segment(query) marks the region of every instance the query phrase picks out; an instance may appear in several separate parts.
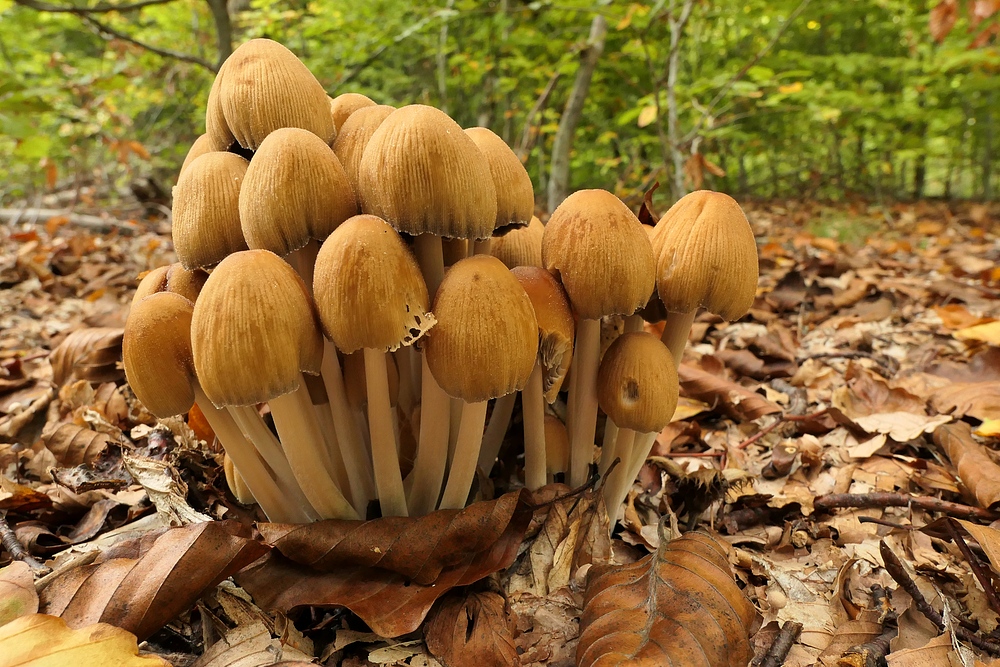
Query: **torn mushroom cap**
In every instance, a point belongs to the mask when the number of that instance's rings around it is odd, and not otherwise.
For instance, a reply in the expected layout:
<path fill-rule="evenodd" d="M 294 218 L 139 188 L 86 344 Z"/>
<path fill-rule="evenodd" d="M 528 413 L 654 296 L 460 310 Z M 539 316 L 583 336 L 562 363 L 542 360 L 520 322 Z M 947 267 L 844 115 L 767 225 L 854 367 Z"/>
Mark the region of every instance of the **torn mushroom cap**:
<path fill-rule="evenodd" d="M 357 196 L 359 192 L 359 174 L 362 155 L 371 137 L 382 122 L 395 110 L 393 106 L 383 105 L 361 107 L 347 119 L 338 129 L 338 133 L 333 145 L 333 150 L 344 168 L 352 188 Z M 360 208 L 360 197 L 358 197 L 358 205 Z"/>
<path fill-rule="evenodd" d="M 490 250 L 491 254 L 499 259 L 510 269 L 520 266 L 542 266 L 542 238 L 545 228 L 538 218 L 533 216 L 528 225 L 506 231 L 493 237 Z"/>
<path fill-rule="evenodd" d="M 411 344 L 425 334 L 435 322 L 433 315 L 428 312 L 429 300 L 427 288 L 417 263 L 398 233 L 382 219 L 369 215 L 359 215 L 348 220 L 329 236 L 319 251 L 314 269 L 313 292 L 325 334 L 345 353 L 367 348 L 389 351 Z"/>
<path fill-rule="evenodd" d="M 365 107 L 376 106 L 375 102 L 366 96 L 358 93 L 345 93 L 333 98 L 329 98 L 331 118 L 335 127 L 335 133 L 339 136 L 341 129 L 352 114 Z"/>
<path fill-rule="evenodd" d="M 221 140 L 214 141 L 218 145 L 229 132 L 242 147 L 255 151 L 270 133 L 281 128 L 300 128 L 315 133 L 325 144 L 333 140 L 335 130 L 328 97 L 320 84 L 304 64 L 288 49 L 275 41 L 264 39 L 253 39 L 238 47 L 226 61 L 217 78 L 217 89 L 210 96 L 205 125 Z M 225 123 L 225 130 L 216 127 L 220 121 Z"/>
<path fill-rule="evenodd" d="M 122 356 L 128 382 L 137 397 L 149 412 L 161 418 L 182 414 L 189 411 L 195 400 L 194 386 L 195 370 L 192 356 L 191 331 L 193 304 L 181 295 L 168 292 L 160 292 L 148 296 L 133 304 L 124 329 Z"/>
<path fill-rule="evenodd" d="M 351 407 L 357 411 L 361 411 L 368 402 L 367 386 L 364 361 L 364 355 L 362 350 L 343 356 L 343 372 L 346 394 Z M 398 401 L 399 387 L 399 381 L 398 368 L 393 355 L 388 355 L 386 360 L 390 405 L 395 407 Z"/>
<path fill-rule="evenodd" d="M 583 190 L 570 195 L 553 213 L 545 227 L 542 244 L 543 265 L 558 275 L 579 318 L 595 320 L 613 314 L 629 315 L 645 305 L 654 287 L 654 260 L 651 246 L 639 220 L 626 205 L 614 195 L 604 190 Z"/>
<path fill-rule="evenodd" d="M 543 370 L 543 388 L 545 399 L 550 404 L 556 400 L 571 362 L 574 342 L 575 324 L 569 301 L 562 287 L 549 271 L 538 267 L 517 267 L 511 271 L 526 292 L 532 304 L 538 325 L 539 337 L 538 362 Z"/>
<path fill-rule="evenodd" d="M 440 110 L 422 105 L 411 105 L 394 110 L 376 129 L 363 153 L 359 176 L 359 194 L 363 211 L 381 217 L 399 231 L 414 235 L 428 233 L 447 237 L 485 239 L 492 235 L 496 219 L 496 194 L 488 161 L 457 123 Z"/>
<path fill-rule="evenodd" d="M 730 322 L 747 314 L 754 301 L 758 278 L 758 262 L 756 242 L 748 220 L 737 202 L 726 194 L 709 191 L 697 191 L 683 197 L 662 217 L 656 228 L 653 245 L 658 248 L 656 277 L 659 296 L 668 312 L 692 312 L 702 307 Z"/>
<path fill-rule="evenodd" d="M 182 265 L 189 270 L 214 265 L 231 253 L 247 249 L 240 223 L 239 208 L 239 191 L 250 162 L 237 155 L 226 152 L 210 152 L 196 158 L 179 178 L 173 190 L 172 235 L 175 251 Z"/>
<path fill-rule="evenodd" d="M 598 401 L 601 408 L 618 427 L 630 429 L 640 433 L 659 432 L 668 424 L 675 410 L 678 398 L 678 378 L 672 355 L 656 336 L 645 332 L 630 332 L 622 335 L 609 347 L 601 363 L 598 375 Z"/>
<path fill-rule="evenodd" d="M 345 171 L 331 148 L 312 132 L 296 128 L 283 128 L 273 132 L 262 142 L 246 172 L 239 198 L 239 210 L 243 233 L 250 248 L 269 250 L 280 255 L 285 255 L 306 245 L 312 238 L 323 240 L 345 220 L 357 213 L 357 203 Z"/>
<path fill-rule="evenodd" d="M 424 347 L 429 368 L 441 388 L 451 396 L 472 403 L 498 397 L 523 389 L 533 369 L 538 347 L 538 326 L 529 297 L 518 281 L 500 261 L 488 255 L 477 255 L 458 262 L 447 272 L 435 298 L 433 312 L 438 321 L 425 340 Z"/>
<path fill-rule="evenodd" d="M 544 423 L 546 458 L 546 472 L 553 475 L 560 472 L 565 472 L 569 466 L 569 456 L 570 448 L 568 432 L 564 423 L 557 417 L 551 414 L 545 414 Z"/>
<path fill-rule="evenodd" d="M 192 323 L 193 353 L 199 380 L 205 393 L 216 406 L 257 404 L 299 388 L 300 372 L 318 374 L 322 357 L 323 341 L 305 284 L 295 271 L 277 255 L 265 250 L 250 250 L 231 255 L 218 265 L 206 281 L 195 307 Z"/>
<path fill-rule="evenodd" d="M 206 153 L 212 152 L 216 151 L 211 138 L 207 133 L 199 136 L 193 143 L 185 157 L 179 172 L 179 175 L 183 173 L 190 164 L 197 158 Z"/>
<path fill-rule="evenodd" d="M 524 226 L 532 219 L 534 210 L 534 195 L 531 180 L 521 161 L 504 141 L 489 129 L 483 127 L 468 128 L 464 132 L 472 139 L 488 161 L 497 197 L 497 211 L 495 229 Z"/>
<path fill-rule="evenodd" d="M 195 302 L 208 276 L 206 272 L 200 269 L 190 271 L 186 269 L 178 262 L 167 266 L 160 267 L 149 272 L 143 277 L 133 297 L 132 304 L 136 304 L 145 297 L 158 292 L 170 292 L 179 294 L 193 303 Z"/>

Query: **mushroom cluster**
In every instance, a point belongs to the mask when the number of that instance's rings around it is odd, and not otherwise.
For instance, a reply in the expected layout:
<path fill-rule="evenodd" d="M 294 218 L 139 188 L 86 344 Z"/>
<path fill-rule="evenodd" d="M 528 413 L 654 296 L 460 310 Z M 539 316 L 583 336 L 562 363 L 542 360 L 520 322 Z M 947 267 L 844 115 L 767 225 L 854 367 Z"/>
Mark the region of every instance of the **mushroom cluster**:
<path fill-rule="evenodd" d="M 534 490 L 558 478 L 578 487 L 589 479 L 593 465 L 609 475 L 603 490 L 610 509 L 619 505 L 677 403 L 677 362 L 697 307 L 735 319 L 750 307 L 756 282 L 756 252 L 750 227 L 735 201 L 717 193 L 697 192 L 677 202 L 650 234 L 618 198 L 602 189 L 576 192 L 557 208 L 545 226 L 535 216 L 531 180 L 520 161 L 502 139 L 485 128 L 464 129 L 440 110 L 420 104 L 394 108 L 352 93 L 331 99 L 296 56 L 276 42 L 257 38 L 239 47 L 219 71 L 208 100 L 205 130 L 185 159 L 174 193 L 173 237 L 179 263 L 147 273 L 136 293 L 125 330 L 124 363 L 129 382 L 141 402 L 157 417 L 179 415 L 198 405 L 226 452 L 226 476 L 239 501 L 257 503 L 270 521 L 296 523 L 332 518 L 423 515 L 439 508 L 460 508 L 483 493 L 476 474 L 489 475 L 505 443 L 518 443 L 521 427 L 511 429 L 517 395 L 521 397 L 525 486 Z M 668 318 L 662 341 L 645 330 L 641 314 L 658 298 Z M 595 446 L 599 408 L 607 417 L 600 457 Z"/>

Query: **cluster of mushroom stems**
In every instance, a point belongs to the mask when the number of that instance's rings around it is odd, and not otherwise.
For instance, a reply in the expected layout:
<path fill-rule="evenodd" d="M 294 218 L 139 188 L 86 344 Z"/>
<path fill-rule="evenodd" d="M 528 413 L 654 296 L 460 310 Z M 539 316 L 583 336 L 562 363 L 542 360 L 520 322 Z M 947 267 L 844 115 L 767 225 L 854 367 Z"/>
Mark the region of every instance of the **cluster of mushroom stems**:
<path fill-rule="evenodd" d="M 124 363 L 130 386 L 148 410 L 160 418 L 187 413 L 196 403 L 225 449 L 228 484 L 240 501 L 257 503 L 270 521 L 289 523 L 382 516 L 415 516 L 463 506 L 478 497 L 477 473 L 488 477 L 505 443 L 518 443 L 510 419 L 520 395 L 523 435 L 523 485 L 534 490 L 557 478 L 581 487 L 597 472 L 606 476 L 603 488 L 609 510 L 616 513 L 659 433 L 670 422 L 678 397 L 677 367 L 695 314 L 702 306 L 730 320 L 744 315 L 754 300 L 758 265 L 753 235 L 739 206 L 726 195 L 701 190 L 678 201 L 655 227 L 644 226 L 621 200 L 604 190 L 584 190 L 567 197 L 544 226 L 535 216 L 531 181 L 521 162 L 499 136 L 484 128 L 463 129 L 440 110 L 417 104 L 394 109 L 353 93 L 330 99 L 308 69 L 285 46 L 260 38 L 240 46 L 221 68 L 209 95 L 205 133 L 191 148 L 174 189 L 173 239 L 179 262 L 145 274 L 134 297 L 124 336 Z M 666 319 L 662 339 L 644 330 L 653 312 Z M 599 453 L 596 443 L 599 410 L 607 416 Z"/>

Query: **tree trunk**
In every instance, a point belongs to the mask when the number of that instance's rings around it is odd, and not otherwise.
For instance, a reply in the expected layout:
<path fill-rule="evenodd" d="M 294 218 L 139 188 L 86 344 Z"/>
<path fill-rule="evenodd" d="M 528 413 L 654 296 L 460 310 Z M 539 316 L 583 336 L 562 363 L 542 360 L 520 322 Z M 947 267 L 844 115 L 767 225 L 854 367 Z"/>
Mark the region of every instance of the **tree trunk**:
<path fill-rule="evenodd" d="M 233 49 L 232 42 L 233 35 L 231 19 L 228 8 L 227 0 L 207 0 L 214 19 L 216 32 L 217 56 L 217 66 L 220 67 L 231 54 Z"/>
<path fill-rule="evenodd" d="M 580 120 L 592 77 L 603 49 L 608 25 L 602 15 L 596 15 L 591 24 L 588 42 L 580 57 L 581 61 L 570 95 L 563 113 L 553 143 L 548 191 L 548 206 L 550 213 L 569 195 L 569 162 L 575 130 Z"/>
<path fill-rule="evenodd" d="M 680 46 L 680 39 L 693 8 L 694 0 L 685 0 L 680 17 L 676 19 L 673 17 L 674 3 L 671 1 L 669 22 L 670 34 L 670 49 L 668 61 L 667 88 L 668 123 L 668 137 L 672 156 L 673 168 L 673 178 L 672 189 L 675 200 L 680 198 L 686 194 L 683 169 L 684 165 L 684 156 L 680 141 L 678 110 L 676 95 L 676 89 L 679 72 Z"/>
<path fill-rule="evenodd" d="M 439 35 L 439 40 L 438 49 L 436 57 L 437 65 L 437 82 L 440 98 L 439 103 L 441 111 L 448 114 L 447 69 L 447 45 L 450 13 L 443 17 Z M 454 5 L 454 0 L 448 0 L 445 8 L 450 11 Z"/>

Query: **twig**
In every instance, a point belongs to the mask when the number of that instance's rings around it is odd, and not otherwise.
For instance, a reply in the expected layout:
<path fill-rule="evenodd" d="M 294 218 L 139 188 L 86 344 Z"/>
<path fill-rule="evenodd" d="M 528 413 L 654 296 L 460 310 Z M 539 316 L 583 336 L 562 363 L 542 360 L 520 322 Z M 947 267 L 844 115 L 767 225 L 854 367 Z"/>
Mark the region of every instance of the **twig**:
<path fill-rule="evenodd" d="M 998 600 L 997 593 L 990 576 L 984 571 L 981 564 L 960 533 L 957 522 L 949 517 L 945 522 L 946 529 L 952 539 L 968 562 L 973 573 L 980 582 L 990 606 L 996 613 L 1000 614 L 1000 600 Z"/>
<path fill-rule="evenodd" d="M 779 632 L 774 639 L 770 647 L 757 667 L 781 667 L 784 663 L 791 648 L 797 640 L 803 628 L 802 624 L 794 621 L 786 621 L 782 626 Z"/>
<path fill-rule="evenodd" d="M 0 511 L 0 546 L 9 553 L 12 558 L 23 562 L 28 565 L 30 569 L 39 574 L 44 574 L 50 572 L 49 568 L 34 558 L 25 548 L 20 542 L 12 529 L 7 522 L 6 517 L 6 511 Z"/>
<path fill-rule="evenodd" d="M 410 25 L 398 34 L 389 42 L 382 44 L 362 60 L 353 66 L 350 70 L 328 93 L 332 96 L 336 95 L 338 90 L 357 77 L 360 73 L 384 54 L 390 47 L 403 41 L 421 30 L 436 19 L 444 16 L 443 12 L 437 12 L 423 18 Z"/>
<path fill-rule="evenodd" d="M 813 504 L 816 511 L 825 512 L 838 508 L 858 508 L 917 507 L 928 511 L 932 511 L 959 518 L 980 520 L 990 522 L 1000 517 L 997 513 L 989 510 L 924 496 L 913 496 L 903 493 L 874 492 L 862 494 L 829 494 L 817 497 Z"/>
<path fill-rule="evenodd" d="M 737 449 L 744 449 L 762 438 L 773 431 L 780 425 L 789 421 L 807 421 L 821 417 L 827 413 L 829 409 L 824 409 L 808 415 L 797 415 L 784 413 L 777 418 L 777 420 L 754 435 L 737 445 Z"/>
<path fill-rule="evenodd" d="M 911 531 L 917 529 L 913 526 L 908 524 L 902 524 L 875 517 L 859 516 L 857 519 L 859 523 L 868 523 L 880 525 L 900 530 Z"/>
<path fill-rule="evenodd" d="M 525 117 L 524 126 L 516 154 L 522 162 L 525 162 L 534 143 L 531 133 L 534 122 L 535 116 L 541 113 L 547 104 L 548 100 L 561 76 L 561 71 L 556 70 L 550 78 L 547 84 L 533 106 Z"/>
<path fill-rule="evenodd" d="M 837 663 L 838 667 L 876 667 L 885 664 L 885 658 L 890 649 L 890 643 L 898 634 L 898 628 L 897 615 L 890 611 L 882 621 L 882 632 L 870 641 L 850 648 L 841 656 Z"/>
<path fill-rule="evenodd" d="M 66 217 L 69 224 L 105 232 L 115 229 L 125 232 L 137 232 L 137 226 L 129 222 L 105 218 L 99 216 L 73 213 L 58 209 L 18 209 L 0 208 L 0 221 L 15 223 L 25 214 L 36 218 Z"/>
<path fill-rule="evenodd" d="M 101 22 L 86 13 L 79 17 L 101 33 L 132 44 L 157 55 L 197 65 L 215 73 L 219 70 L 216 65 L 196 56 L 151 45 L 136 39 Z"/>

